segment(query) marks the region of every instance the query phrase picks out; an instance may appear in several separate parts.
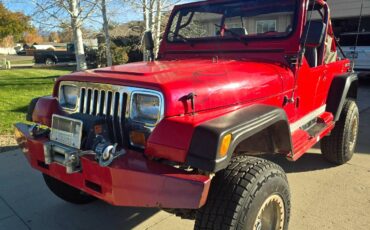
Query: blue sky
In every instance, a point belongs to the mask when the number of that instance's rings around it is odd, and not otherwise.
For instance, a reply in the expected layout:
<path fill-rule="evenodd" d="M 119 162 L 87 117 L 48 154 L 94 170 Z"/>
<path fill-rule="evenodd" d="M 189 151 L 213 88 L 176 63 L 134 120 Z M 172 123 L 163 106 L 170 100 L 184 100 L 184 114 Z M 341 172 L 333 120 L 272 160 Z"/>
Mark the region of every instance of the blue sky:
<path fill-rule="evenodd" d="M 116 12 L 112 18 L 110 19 L 115 22 L 122 23 L 134 20 L 141 20 L 142 18 L 140 12 L 136 12 L 132 9 L 128 10 L 118 8 L 117 5 L 111 4 L 110 8 L 111 8 Z M 26 0 L 10 0 L 4 2 L 5 6 L 12 11 L 19 11 L 25 13 L 26 15 L 30 15 L 33 13 L 34 9 L 32 3 Z M 90 21 L 86 23 L 88 27 L 96 29 L 98 29 L 102 26 L 99 23 Z M 37 23 L 33 23 L 35 27 L 41 27 Z M 122 8 L 123 8 L 121 4 L 120 6 Z"/>
<path fill-rule="evenodd" d="M 115 1 L 124 2 L 121 0 L 111 0 L 111 3 L 109 7 L 108 5 L 108 10 L 115 12 L 114 16 L 111 17 L 111 20 L 118 23 L 122 23 L 134 20 L 142 20 L 142 16 L 140 12 L 140 10 L 128 9 L 121 9 L 124 7 L 120 4 L 116 4 L 114 3 Z M 3 0 L 4 3 L 7 8 L 13 11 L 19 11 L 29 15 L 33 13 L 33 4 L 28 0 Z M 100 29 L 102 25 L 96 22 L 90 22 L 92 21 L 85 23 L 85 26 L 95 29 Z M 179 0 L 183 3 L 195 1 L 196 0 Z M 44 26 L 41 26 L 34 22 L 34 26 L 39 28 Z"/>

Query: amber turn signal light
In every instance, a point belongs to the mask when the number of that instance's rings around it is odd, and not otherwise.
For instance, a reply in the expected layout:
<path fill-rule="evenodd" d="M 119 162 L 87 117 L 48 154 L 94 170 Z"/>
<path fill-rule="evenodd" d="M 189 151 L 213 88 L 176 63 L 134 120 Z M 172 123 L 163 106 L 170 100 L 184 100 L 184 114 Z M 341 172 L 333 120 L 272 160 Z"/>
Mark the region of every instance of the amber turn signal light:
<path fill-rule="evenodd" d="M 227 156 L 226 155 L 229 149 L 230 143 L 231 145 L 232 135 L 230 134 L 228 134 L 224 136 L 221 143 L 219 155 L 221 157 Z"/>
<path fill-rule="evenodd" d="M 146 145 L 146 141 L 145 134 L 141 132 L 135 131 L 131 131 L 130 134 L 130 139 L 132 144 L 136 146 L 144 146 Z"/>

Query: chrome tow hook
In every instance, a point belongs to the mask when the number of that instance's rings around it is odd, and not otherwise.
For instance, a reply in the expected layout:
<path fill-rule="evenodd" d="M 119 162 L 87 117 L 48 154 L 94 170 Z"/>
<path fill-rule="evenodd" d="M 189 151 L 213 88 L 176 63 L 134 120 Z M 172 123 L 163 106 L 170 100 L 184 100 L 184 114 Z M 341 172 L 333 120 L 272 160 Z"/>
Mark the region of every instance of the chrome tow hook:
<path fill-rule="evenodd" d="M 110 144 L 104 143 L 100 143 L 96 146 L 95 151 L 96 155 L 96 159 L 99 163 L 100 166 L 105 167 L 109 166 L 113 161 L 115 159 L 120 156 L 125 154 L 127 152 L 123 149 L 117 152 L 117 144 L 112 145 Z"/>

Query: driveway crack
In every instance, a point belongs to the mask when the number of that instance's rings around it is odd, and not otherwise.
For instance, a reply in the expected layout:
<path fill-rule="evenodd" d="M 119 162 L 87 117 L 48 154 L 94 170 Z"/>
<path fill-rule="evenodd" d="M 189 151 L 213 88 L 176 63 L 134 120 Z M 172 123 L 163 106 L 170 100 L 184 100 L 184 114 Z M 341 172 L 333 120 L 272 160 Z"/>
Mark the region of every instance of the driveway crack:
<path fill-rule="evenodd" d="M 27 224 L 25 220 L 23 220 L 20 216 L 15 210 L 15 208 L 14 210 L 12 206 L 11 208 L 11 205 L 1 196 L 0 195 L 0 199 L 14 214 L 26 227 L 27 229 L 31 230 L 31 227 Z"/>

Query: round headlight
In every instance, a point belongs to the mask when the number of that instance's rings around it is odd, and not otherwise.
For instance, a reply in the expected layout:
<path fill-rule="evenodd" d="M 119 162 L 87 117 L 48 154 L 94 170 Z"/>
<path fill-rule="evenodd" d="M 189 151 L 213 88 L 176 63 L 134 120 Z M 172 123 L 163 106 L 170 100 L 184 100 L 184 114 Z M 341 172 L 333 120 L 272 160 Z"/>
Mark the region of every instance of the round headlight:
<path fill-rule="evenodd" d="M 154 125 L 155 124 L 159 121 L 161 113 L 160 104 L 160 99 L 158 96 L 149 94 L 135 93 L 133 95 L 131 107 L 131 112 L 130 116 L 132 120 L 143 123 L 148 124 Z"/>
<path fill-rule="evenodd" d="M 76 107 L 78 98 L 79 90 L 76 86 L 67 85 L 63 85 L 60 89 L 59 95 L 60 105 L 64 108 L 71 109 L 75 109 Z"/>

